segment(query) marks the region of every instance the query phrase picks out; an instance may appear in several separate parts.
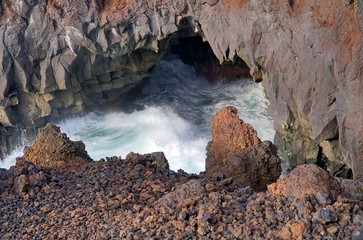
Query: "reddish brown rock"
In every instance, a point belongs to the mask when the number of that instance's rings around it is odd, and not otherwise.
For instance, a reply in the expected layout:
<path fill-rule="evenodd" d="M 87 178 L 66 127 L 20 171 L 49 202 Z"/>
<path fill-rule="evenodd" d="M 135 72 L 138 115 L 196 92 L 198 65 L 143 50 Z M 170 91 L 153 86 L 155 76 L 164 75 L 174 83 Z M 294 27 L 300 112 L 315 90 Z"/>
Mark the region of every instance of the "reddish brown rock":
<path fill-rule="evenodd" d="M 298 201 L 292 197 L 278 196 L 263 192 L 256 193 L 249 188 L 243 188 L 232 179 L 217 180 L 204 174 L 197 175 L 171 171 L 151 160 L 149 155 L 148 160 L 141 160 L 147 156 L 132 153 L 126 161 L 115 158 L 109 158 L 105 161 L 96 161 L 86 165 L 61 171 L 57 169 L 40 166 L 19 158 L 16 165 L 7 172 L 1 171 L 0 179 L 17 178 L 14 184 L 5 188 L 0 195 L 0 211 L 7 214 L 0 214 L 0 239 L 31 239 L 35 236 L 40 239 L 119 239 L 279 239 L 319 239 L 323 236 L 328 239 L 360 239 L 363 204 L 357 201 L 336 202 L 332 204 L 321 205 L 311 196 Z"/>
<path fill-rule="evenodd" d="M 148 154 L 144 154 L 144 155 L 132 152 L 126 156 L 126 160 L 131 161 L 137 161 L 141 164 L 143 164 L 146 162 L 150 162 L 160 168 L 167 170 L 169 170 L 169 165 L 167 160 L 163 152 L 156 152 Z"/>
<path fill-rule="evenodd" d="M 334 201 L 339 193 L 341 192 L 341 187 L 338 181 L 330 176 L 327 172 L 316 165 L 312 164 L 308 164 L 304 165 L 301 165 L 292 170 L 289 175 L 284 178 L 277 180 L 277 182 L 270 185 L 268 187 L 269 192 L 276 195 L 282 195 L 286 197 L 292 197 L 296 198 L 301 199 L 310 194 L 314 195 L 322 201 Z"/>
<path fill-rule="evenodd" d="M 256 191 L 266 190 L 267 185 L 277 180 L 281 173 L 281 162 L 278 156 L 276 147 L 269 141 L 261 142 L 252 126 L 244 122 L 238 117 L 236 108 L 230 106 L 222 109 L 212 118 L 212 134 L 213 140 L 208 144 L 207 149 L 206 170 L 209 175 L 229 178 L 232 177 L 244 186 L 249 186 Z"/>
<path fill-rule="evenodd" d="M 68 138 L 66 134 L 61 133 L 60 129 L 55 125 L 49 122 L 45 127 L 38 130 L 37 137 L 33 145 L 30 147 L 24 149 L 24 158 L 29 161 L 33 162 L 41 166 L 53 167 L 66 168 L 78 166 L 87 163 L 91 162 L 92 160 L 86 152 L 84 143 L 81 141 L 72 141 Z"/>
<path fill-rule="evenodd" d="M 223 167 L 227 165 L 227 162 L 230 157 L 235 155 L 245 148 L 259 144 L 261 142 L 257 135 L 257 133 L 250 124 L 244 122 L 238 117 L 236 108 L 232 106 L 221 108 L 214 116 L 211 123 L 212 137 L 212 141 L 208 143 L 207 147 L 206 170 L 209 174 L 216 174 Z"/>
<path fill-rule="evenodd" d="M 277 148 L 269 141 L 264 141 L 255 146 L 251 146 L 243 150 L 239 153 L 229 158 L 227 165 L 221 168 L 218 172 L 228 177 L 232 177 L 244 186 L 249 186 L 256 191 L 263 191 L 267 189 L 267 185 L 273 183 L 280 177 L 281 173 L 281 161 L 277 154 Z"/>
<path fill-rule="evenodd" d="M 305 233 L 309 233 L 310 231 L 309 225 L 302 221 L 301 220 L 296 222 L 291 220 L 280 230 L 279 234 L 278 232 L 278 237 L 282 239 L 301 239 Z"/>

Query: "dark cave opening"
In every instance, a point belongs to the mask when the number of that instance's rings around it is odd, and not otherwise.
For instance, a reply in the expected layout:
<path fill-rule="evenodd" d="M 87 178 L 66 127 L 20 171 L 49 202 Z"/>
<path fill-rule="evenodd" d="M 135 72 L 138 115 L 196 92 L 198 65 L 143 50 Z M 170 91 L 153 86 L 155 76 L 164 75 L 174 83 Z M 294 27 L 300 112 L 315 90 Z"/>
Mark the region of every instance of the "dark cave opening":
<path fill-rule="evenodd" d="M 224 84 L 235 81 L 253 81 L 250 73 L 250 69 L 244 61 L 236 55 L 232 61 L 221 64 L 219 60 L 215 55 L 209 43 L 203 40 L 201 36 L 192 32 L 192 31 L 190 26 L 181 30 L 176 34 L 169 37 L 169 39 L 159 42 L 160 49 L 165 49 L 161 59 L 164 60 L 168 58 L 170 54 L 178 56 L 184 64 L 192 66 L 195 70 L 197 75 L 207 79 L 210 84 Z M 121 109 L 124 111 L 130 112 L 134 109 L 134 105 L 130 110 L 130 107 L 135 100 L 144 96 L 143 91 L 144 87 L 148 85 L 149 77 L 160 63 L 160 61 L 148 69 L 147 77 L 143 78 L 141 82 L 134 86 L 123 96 L 115 101 L 108 102 L 106 109 L 112 111 L 116 109 Z M 187 21 L 183 24 L 187 25 Z"/>
<path fill-rule="evenodd" d="M 203 41 L 202 36 L 196 35 L 198 36 L 182 37 L 180 36 L 171 42 L 170 51 L 175 54 L 179 55 L 184 63 L 189 65 L 193 65 L 198 75 L 202 76 L 209 80 L 211 84 L 227 82 L 247 78 L 251 78 L 250 70 L 246 63 L 242 59 L 237 56 L 235 56 L 233 61 L 223 63 L 222 65 L 214 54 L 212 49 L 208 42 Z M 227 55 L 229 55 L 229 49 L 227 49 Z"/>

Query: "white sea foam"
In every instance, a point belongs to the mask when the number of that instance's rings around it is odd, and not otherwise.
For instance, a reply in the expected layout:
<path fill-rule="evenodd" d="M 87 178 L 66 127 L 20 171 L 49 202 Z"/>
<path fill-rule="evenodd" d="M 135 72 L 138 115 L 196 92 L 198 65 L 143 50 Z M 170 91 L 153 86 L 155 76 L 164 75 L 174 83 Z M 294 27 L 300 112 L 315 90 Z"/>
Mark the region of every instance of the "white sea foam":
<path fill-rule="evenodd" d="M 176 56 L 170 56 L 162 62 L 154 70 L 148 83 L 142 88 L 134 99 L 129 101 L 127 111 L 117 111 L 109 113 L 90 113 L 83 116 L 65 120 L 59 124 L 62 131 L 67 133 L 72 140 L 83 140 L 86 145 L 86 149 L 92 158 L 96 160 L 108 156 L 120 156 L 124 158 L 129 152 L 148 153 L 158 151 L 163 151 L 168 159 L 171 169 L 175 170 L 182 169 L 188 172 L 197 173 L 204 170 L 205 162 L 205 147 L 211 138 L 209 125 L 211 118 L 218 109 L 228 105 L 234 105 L 238 110 L 239 116 L 246 122 L 250 123 L 257 131 L 262 140 L 274 140 L 273 120 L 267 114 L 268 101 L 265 96 L 262 86 L 251 81 L 245 80 L 223 85 L 212 86 L 204 79 L 197 77 L 193 68 L 184 64 Z M 6 166 L 12 165 L 10 161 Z M 1 161 L 0 167 L 4 167 Z"/>
<path fill-rule="evenodd" d="M 65 121 L 60 124 L 61 130 L 67 133 L 71 139 L 77 140 L 82 139 L 86 145 L 86 149 L 95 160 L 108 156 L 118 156 L 125 157 L 129 152 L 148 153 L 158 151 L 163 151 L 166 155 L 169 161 L 170 166 L 175 170 L 180 169 L 191 172 L 197 172 L 204 168 L 204 161 L 199 161 L 205 158 L 205 143 L 209 140 L 193 133 L 198 131 L 188 122 L 177 115 L 173 110 L 168 107 L 153 107 L 147 107 L 141 111 L 136 111 L 129 114 L 120 112 L 103 115 L 90 114 L 85 116 Z"/>
<path fill-rule="evenodd" d="M 24 146 L 19 146 L 14 150 L 7 156 L 2 160 L 0 160 L 0 168 L 3 168 L 8 169 L 12 166 L 15 165 L 16 159 L 17 157 L 21 157 L 23 154 L 23 150 Z"/>

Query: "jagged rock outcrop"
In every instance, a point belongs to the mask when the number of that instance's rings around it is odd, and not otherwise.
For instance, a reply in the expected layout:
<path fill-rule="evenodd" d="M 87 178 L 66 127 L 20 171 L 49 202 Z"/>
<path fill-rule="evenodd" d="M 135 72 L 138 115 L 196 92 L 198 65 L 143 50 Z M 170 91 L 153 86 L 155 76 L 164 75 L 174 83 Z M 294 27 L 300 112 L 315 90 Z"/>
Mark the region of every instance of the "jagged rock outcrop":
<path fill-rule="evenodd" d="M 267 189 L 267 185 L 274 182 L 280 177 L 281 171 L 281 161 L 277 153 L 276 147 L 269 141 L 261 142 L 257 135 L 257 133 L 250 124 L 244 122 L 238 117 L 236 107 L 229 106 L 221 109 L 213 116 L 211 124 L 212 136 L 212 141 L 208 143 L 207 148 L 206 169 L 206 173 L 211 176 L 216 176 L 224 178 L 233 178 L 244 186 L 249 186 L 256 191 L 262 191 Z"/>
<path fill-rule="evenodd" d="M 297 164 L 318 162 L 328 168 L 332 174 L 363 179 L 363 117 L 362 110 L 363 96 L 361 92 L 363 85 L 362 57 L 363 3 L 359 1 L 294 1 L 277 0 L 272 2 L 262 1 L 205 0 L 161 1 L 99 1 L 63 0 L 14 1 L 6 0 L 0 3 L 0 64 L 2 68 L 0 75 L 0 121 L 3 126 L 20 124 L 31 125 L 48 116 L 59 116 L 69 112 L 82 111 L 87 105 L 118 98 L 126 86 L 139 82 L 151 67 L 159 61 L 167 47 L 170 37 L 182 31 L 192 35 L 199 35 L 208 41 L 219 62 L 232 61 L 236 55 L 243 59 L 250 68 L 251 75 L 257 80 L 264 80 L 264 85 L 270 101 L 270 112 L 275 121 L 277 133 L 276 144 L 293 168 Z"/>
<path fill-rule="evenodd" d="M 78 166 L 83 164 L 90 163 L 92 160 L 87 153 L 84 143 L 81 141 L 73 141 L 69 139 L 65 133 L 61 133 L 60 128 L 52 123 L 48 123 L 45 127 L 38 130 L 37 136 L 33 145 L 24 149 L 24 154 L 23 158 L 28 161 L 33 162 L 41 166 L 46 167 L 56 167 L 61 169 L 65 169 Z"/>
<path fill-rule="evenodd" d="M 237 154 L 242 150 L 248 147 L 257 145 L 261 142 L 257 135 L 257 133 L 251 125 L 239 119 L 236 108 L 232 106 L 227 106 L 218 111 L 212 118 L 211 123 L 212 140 L 207 146 L 206 171 L 212 174 L 218 172 L 221 167 L 227 165 L 229 158 Z"/>

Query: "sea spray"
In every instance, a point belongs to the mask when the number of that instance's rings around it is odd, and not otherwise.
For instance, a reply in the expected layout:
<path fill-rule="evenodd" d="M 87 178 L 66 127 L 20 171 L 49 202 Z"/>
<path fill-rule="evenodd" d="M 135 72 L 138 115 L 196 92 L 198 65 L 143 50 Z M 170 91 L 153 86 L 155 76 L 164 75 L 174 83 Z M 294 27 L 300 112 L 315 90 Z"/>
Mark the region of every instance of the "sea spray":
<path fill-rule="evenodd" d="M 197 129 L 187 121 L 176 114 L 173 110 L 168 107 L 162 107 L 150 106 L 141 111 L 135 111 L 131 113 L 115 112 L 114 113 L 102 114 L 91 113 L 84 116 L 65 121 L 59 124 L 63 132 L 66 132 L 71 139 L 79 140 L 83 140 L 91 157 L 96 160 L 108 156 L 118 156 L 125 157 L 129 152 L 148 153 L 156 151 L 164 151 L 173 169 L 184 169 L 190 171 L 194 169 L 204 169 L 204 161 L 185 161 L 185 159 L 203 159 L 205 155 L 204 147 L 209 138 L 196 135 Z"/>
<path fill-rule="evenodd" d="M 186 65 L 175 55 L 170 55 L 155 68 L 148 81 L 128 98 L 127 104 L 123 103 L 112 112 L 95 112 L 64 120 L 58 124 L 63 132 L 67 133 L 72 140 L 83 140 L 86 145 L 86 149 L 91 157 L 95 160 L 108 156 L 120 156 L 124 158 L 129 152 L 147 153 L 157 151 L 163 151 L 168 159 L 171 169 L 175 170 L 182 169 L 188 172 L 197 173 L 204 170 L 205 162 L 205 147 L 211 138 L 210 131 L 210 122 L 213 115 L 218 109 L 228 105 L 234 105 L 238 110 L 239 116 L 254 127 L 262 140 L 274 140 L 273 122 L 267 113 L 268 102 L 261 84 L 256 83 L 249 79 L 244 79 L 226 84 L 210 85 L 207 80 L 197 76 L 193 67 Z"/>

